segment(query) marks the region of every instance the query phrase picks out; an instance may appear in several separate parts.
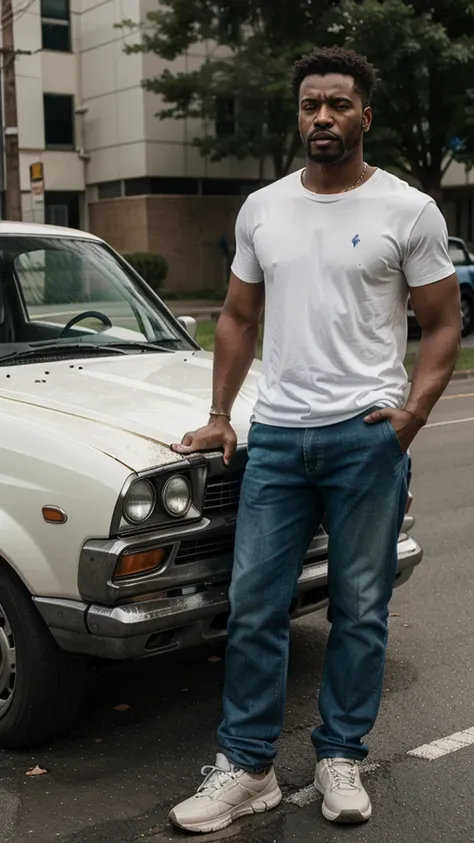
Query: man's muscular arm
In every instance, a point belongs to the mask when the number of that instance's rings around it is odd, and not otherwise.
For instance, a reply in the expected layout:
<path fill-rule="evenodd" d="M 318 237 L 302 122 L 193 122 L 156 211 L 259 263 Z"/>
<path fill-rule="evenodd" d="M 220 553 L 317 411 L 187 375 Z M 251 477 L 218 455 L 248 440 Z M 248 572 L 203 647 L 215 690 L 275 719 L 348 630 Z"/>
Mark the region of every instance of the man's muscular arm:
<path fill-rule="evenodd" d="M 402 267 L 409 287 L 412 306 L 422 331 L 421 341 L 415 364 L 415 369 L 408 399 L 403 410 L 385 410 L 374 413 L 366 420 L 374 422 L 390 419 L 397 433 L 403 450 L 407 449 L 419 429 L 426 423 L 433 408 L 448 384 L 457 358 L 461 333 L 461 316 L 459 284 L 449 255 L 447 226 L 444 218 L 434 202 L 429 200 L 416 219 L 404 250 Z"/>
<path fill-rule="evenodd" d="M 456 275 L 452 275 L 439 282 L 427 286 L 413 287 L 411 291 L 411 303 L 422 332 L 421 341 L 415 364 L 414 374 L 408 399 L 403 410 L 387 409 L 377 410 L 365 419 L 367 423 L 375 423 L 389 419 L 395 429 L 403 450 L 407 450 L 417 433 L 426 423 L 433 408 L 447 387 L 455 365 L 459 349 L 461 320 L 459 286 Z"/>
<path fill-rule="evenodd" d="M 173 445 L 172 449 L 178 453 L 186 455 L 199 451 L 224 448 L 224 463 L 229 464 L 236 447 L 237 439 L 230 422 L 232 407 L 255 357 L 258 339 L 259 327 L 263 312 L 264 302 L 264 283 L 245 283 L 231 273 L 228 292 L 224 306 L 216 328 L 213 377 L 213 394 L 212 409 L 217 415 L 211 415 L 208 424 L 196 431 L 187 433 L 180 444 Z"/>

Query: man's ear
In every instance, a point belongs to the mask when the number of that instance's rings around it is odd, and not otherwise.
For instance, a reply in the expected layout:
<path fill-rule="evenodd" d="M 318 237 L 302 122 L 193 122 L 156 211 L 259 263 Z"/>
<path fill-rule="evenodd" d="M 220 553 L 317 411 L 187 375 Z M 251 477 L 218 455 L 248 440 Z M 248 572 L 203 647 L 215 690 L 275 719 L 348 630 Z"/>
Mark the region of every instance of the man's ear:
<path fill-rule="evenodd" d="M 373 115 L 372 116 L 372 111 L 370 107 L 364 109 L 362 121 L 362 128 L 364 132 L 368 132 L 371 128 Z"/>

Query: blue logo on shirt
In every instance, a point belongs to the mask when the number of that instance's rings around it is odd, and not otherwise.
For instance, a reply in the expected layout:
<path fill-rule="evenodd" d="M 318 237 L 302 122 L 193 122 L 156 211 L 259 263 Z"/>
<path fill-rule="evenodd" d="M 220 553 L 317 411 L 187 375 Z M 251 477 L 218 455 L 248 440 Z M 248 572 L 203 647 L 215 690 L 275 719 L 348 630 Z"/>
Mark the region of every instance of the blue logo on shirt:
<path fill-rule="evenodd" d="M 353 247 L 356 247 L 360 242 L 360 238 L 358 234 L 357 234 L 353 237 L 352 241 Z"/>

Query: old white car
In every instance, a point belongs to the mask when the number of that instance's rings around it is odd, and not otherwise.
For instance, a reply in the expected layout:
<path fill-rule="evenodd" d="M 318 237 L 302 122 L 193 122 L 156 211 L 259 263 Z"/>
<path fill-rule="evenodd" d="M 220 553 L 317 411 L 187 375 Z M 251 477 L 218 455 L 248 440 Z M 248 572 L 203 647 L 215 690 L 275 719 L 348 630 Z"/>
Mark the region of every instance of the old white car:
<path fill-rule="evenodd" d="M 201 350 L 193 338 L 196 326 L 193 319 L 177 320 L 127 263 L 104 243 L 87 233 L 44 226 L 0 222 L 0 747 L 29 747 L 64 731 L 78 717 L 88 659 L 138 659 L 225 637 L 236 511 L 246 455 L 246 440 L 259 370 L 256 362 L 235 405 L 234 418 L 240 446 L 231 467 L 225 468 L 220 453 L 208 453 L 184 460 L 168 447 L 189 429 L 204 423 L 210 406 L 212 355 Z M 320 529 L 311 544 L 294 597 L 294 618 L 327 606 L 327 533 Z M 397 585 L 406 582 L 423 556 L 420 547 L 408 534 L 414 519 L 407 514 L 398 547 Z"/>

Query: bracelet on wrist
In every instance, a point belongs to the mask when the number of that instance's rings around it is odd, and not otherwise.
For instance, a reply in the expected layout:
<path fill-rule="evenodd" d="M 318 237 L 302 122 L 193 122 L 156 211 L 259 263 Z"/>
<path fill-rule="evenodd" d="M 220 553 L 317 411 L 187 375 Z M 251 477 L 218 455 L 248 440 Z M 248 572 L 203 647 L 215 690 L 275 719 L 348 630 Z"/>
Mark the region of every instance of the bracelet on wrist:
<path fill-rule="evenodd" d="M 416 414 L 404 407 L 404 411 L 410 415 L 414 420 L 417 424 L 419 428 L 421 428 L 425 425 L 425 421 L 417 417 Z"/>
<path fill-rule="evenodd" d="M 224 417 L 228 419 L 230 421 L 231 417 L 230 413 L 212 408 L 211 407 L 209 414 L 210 416 L 219 417 Z"/>

